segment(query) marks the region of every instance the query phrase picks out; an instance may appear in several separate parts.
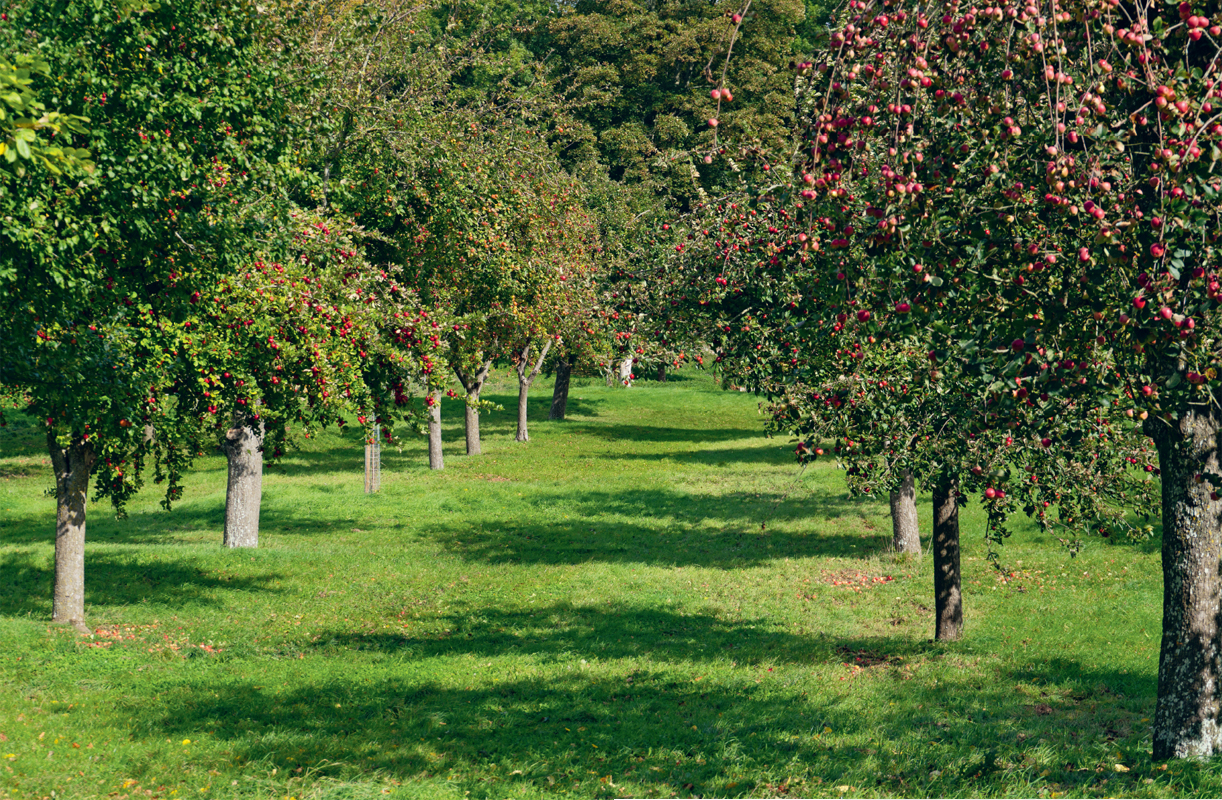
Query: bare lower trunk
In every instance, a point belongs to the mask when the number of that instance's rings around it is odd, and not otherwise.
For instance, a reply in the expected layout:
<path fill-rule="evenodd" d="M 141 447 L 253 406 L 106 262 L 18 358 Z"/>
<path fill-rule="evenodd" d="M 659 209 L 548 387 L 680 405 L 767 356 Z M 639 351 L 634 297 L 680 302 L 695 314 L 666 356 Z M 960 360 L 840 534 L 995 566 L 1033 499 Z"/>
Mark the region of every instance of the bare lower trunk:
<path fill-rule="evenodd" d="M 455 372 L 466 391 L 467 403 L 465 410 L 464 425 L 466 452 L 467 456 L 480 455 L 481 451 L 478 404 L 483 387 L 488 377 L 492 363 L 491 359 L 482 365 L 475 373 L 471 374 L 466 373 L 456 368 Z"/>
<path fill-rule="evenodd" d="M 566 356 L 557 362 L 556 376 L 551 407 L 549 411 L 549 420 L 561 420 L 565 419 L 572 368 L 572 356 Z"/>
<path fill-rule="evenodd" d="M 1220 474 L 1218 450 L 1222 417 L 1205 406 L 1185 414 L 1174 427 L 1163 425 L 1153 433 L 1160 460 L 1163 523 L 1162 556 L 1164 588 L 1163 623 L 1153 741 L 1153 758 L 1208 758 L 1222 750 L 1222 735 L 1219 730 L 1219 682 L 1222 677 L 1222 634 L 1219 623 L 1222 584 L 1218 574 L 1222 556 L 1221 501 L 1211 500 L 1212 485 L 1195 480 L 1197 475 Z"/>
<path fill-rule="evenodd" d="M 902 483 L 898 490 L 890 494 L 890 503 L 893 528 L 893 550 L 898 554 L 921 555 L 917 513 L 915 499 L 915 483 L 912 473 L 905 470 Z"/>
<path fill-rule="evenodd" d="M 957 640 L 961 637 L 963 625 L 960 562 L 957 487 L 955 481 L 941 481 L 935 487 L 933 493 L 934 524 L 931 548 L 933 552 L 936 625 L 935 639 L 941 641 Z"/>
<path fill-rule="evenodd" d="M 620 364 L 618 368 L 620 383 L 627 387 L 631 387 L 633 375 L 632 371 L 633 363 L 633 358 L 630 356 L 624 359 Z"/>
<path fill-rule="evenodd" d="M 550 338 L 545 343 L 534 362 L 532 367 L 530 358 L 532 347 L 531 343 L 526 344 L 520 354 L 516 368 L 519 381 L 518 418 L 517 430 L 515 440 L 519 442 L 525 442 L 529 440 L 528 427 L 528 396 L 530 388 L 541 369 L 551 345 Z"/>
<path fill-rule="evenodd" d="M 84 585 L 86 509 L 90 476 L 96 457 L 93 446 L 81 439 L 75 439 L 67 449 L 59 445 L 53 430 L 48 430 L 48 445 L 55 475 L 57 508 L 56 522 L 55 575 L 53 601 L 53 621 L 72 626 L 82 633 L 91 633 L 84 620 Z"/>
<path fill-rule="evenodd" d="M 428 425 L 428 443 L 429 465 L 430 469 L 439 470 L 444 468 L 442 449 L 442 438 L 440 410 L 442 393 L 439 389 L 431 395 L 433 402 L 429 408 Z"/>
<path fill-rule="evenodd" d="M 519 387 L 517 429 L 515 437 L 515 441 L 520 442 L 525 442 L 529 441 L 528 425 L 528 404 L 529 384 L 520 382 Z"/>
<path fill-rule="evenodd" d="M 479 411 L 471 405 L 466 405 L 465 410 L 464 427 L 466 451 L 467 456 L 478 455 L 482 453 L 481 447 L 479 425 Z M 468 394 L 468 402 L 478 402 L 480 395 L 476 392 Z"/>
<path fill-rule="evenodd" d="M 658 382 L 667 382 L 667 367 L 665 363 L 658 365 L 657 372 L 657 378 L 656 378 Z"/>
<path fill-rule="evenodd" d="M 235 419 L 232 427 L 227 431 L 223 447 L 228 463 L 228 477 L 223 544 L 226 548 L 257 547 L 258 543 L 263 458 L 261 449 L 262 441 L 262 422 L 256 427 L 243 415 Z"/>

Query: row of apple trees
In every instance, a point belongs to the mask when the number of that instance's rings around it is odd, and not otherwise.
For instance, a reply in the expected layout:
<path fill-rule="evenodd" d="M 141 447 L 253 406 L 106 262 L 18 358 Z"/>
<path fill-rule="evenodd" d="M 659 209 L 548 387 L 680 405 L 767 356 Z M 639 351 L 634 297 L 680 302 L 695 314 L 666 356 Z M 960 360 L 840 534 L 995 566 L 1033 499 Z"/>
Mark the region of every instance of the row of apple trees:
<path fill-rule="evenodd" d="M 933 492 L 937 639 L 958 638 L 962 626 L 957 513 L 977 493 L 989 514 L 991 539 L 1005 538 L 1005 518 L 1019 510 L 1066 532 L 1065 540 L 1130 533 L 1161 506 L 1165 603 L 1154 733 L 1154 757 L 1207 757 L 1222 749 L 1219 715 L 1222 530 L 1220 285 L 1217 244 L 1222 203 L 1222 16 L 1215 5 L 1157 0 L 1040 0 L 992 3 L 849 0 L 813 60 L 795 65 L 795 97 L 802 110 L 791 149 L 759 153 L 774 168 L 733 197 L 712 201 L 679 224 L 681 241 L 657 277 L 670 285 L 677 325 L 716 337 L 719 361 L 736 380 L 769 394 L 774 429 L 795 434 L 799 460 L 835 455 L 858 493 L 903 491 L 914 477 Z"/>
<path fill-rule="evenodd" d="M 597 346 L 593 257 L 600 239 L 581 185 L 559 166 L 538 122 L 549 115 L 549 97 L 514 65 L 461 41 L 443 42 L 418 22 L 420 8 L 388 4 L 260 6 L 244 0 L 190 0 L 178 3 L 61 1 L 14 4 L 0 20 L 0 309 L 0 387 L 45 426 L 57 486 L 54 619 L 84 629 L 84 521 L 91 486 L 120 510 L 149 477 L 164 487 L 166 506 L 179 496 L 182 476 L 194 459 L 220 444 L 231 459 L 224 542 L 241 547 L 256 543 L 262 456 L 279 457 L 295 437 L 351 419 L 391 439 L 433 420 L 453 373 L 466 392 L 468 452 L 478 452 L 479 394 L 493 359 L 515 363 L 523 386 L 519 438 L 527 439 L 524 395 L 550 349 Z"/>

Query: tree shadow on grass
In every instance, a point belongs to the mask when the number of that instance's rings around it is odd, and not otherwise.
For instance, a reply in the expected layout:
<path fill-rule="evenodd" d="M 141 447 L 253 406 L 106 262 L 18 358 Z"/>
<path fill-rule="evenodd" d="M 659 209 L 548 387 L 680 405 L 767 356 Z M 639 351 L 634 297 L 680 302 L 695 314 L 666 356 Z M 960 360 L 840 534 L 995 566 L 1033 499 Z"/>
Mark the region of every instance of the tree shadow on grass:
<path fill-rule="evenodd" d="M 536 504 L 550 511 L 550 523 L 519 523 L 512 519 L 487 520 L 478 528 L 456 528 L 457 519 L 437 525 L 424 524 L 421 533 L 451 550 L 457 557 L 496 564 L 535 564 L 558 565 L 588 562 L 653 564 L 729 568 L 751 567 L 778 558 L 828 557 L 857 558 L 870 556 L 890 545 L 890 527 L 875 524 L 870 515 L 880 513 L 876 504 L 840 495 L 796 500 L 777 493 L 745 492 L 719 496 L 696 496 L 664 489 L 617 492 L 570 491 L 533 498 Z M 788 524 L 813 520 L 825 522 L 818 531 L 792 530 Z"/>
<path fill-rule="evenodd" d="M 877 519 L 886 512 L 877 502 L 828 493 L 733 492 L 719 495 L 695 495 L 663 488 L 614 492 L 539 489 L 527 500 L 537 511 L 529 522 L 519 522 L 499 509 L 476 512 L 455 496 L 435 515 L 410 521 L 410 535 L 436 541 L 462 559 L 498 564 L 573 564 L 591 561 L 738 568 L 754 566 L 778 558 L 827 557 L 862 558 L 884 551 L 890 542 L 889 526 Z M 111 544 L 200 544 L 201 535 L 213 536 L 220 547 L 224 510 L 223 495 L 176 506 L 170 513 L 156 508 L 134 511 L 124 520 L 98 512 L 89 523 L 89 542 Z M 260 522 L 263 534 L 326 538 L 348 524 L 348 520 L 323 511 L 315 513 L 299 504 L 278 503 L 270 492 L 263 503 Z M 54 535 L 52 510 L 46 516 L 29 514 L 0 522 L 0 545 L 51 544 Z M 340 488 L 320 485 L 317 492 L 328 495 L 331 507 Z"/>
<path fill-rule="evenodd" d="M 670 462 L 681 464 L 701 464 L 709 466 L 721 467 L 744 463 L 750 464 L 787 465 L 798 466 L 792 451 L 784 446 L 778 446 L 775 441 L 762 441 L 758 445 L 739 447 L 711 447 L 687 449 L 673 448 L 661 453 L 602 453 L 591 457 L 603 458 L 616 460 Z"/>
<path fill-rule="evenodd" d="M 270 583 L 283 577 L 275 572 L 246 577 L 223 576 L 180 561 L 160 560 L 146 554 L 87 551 L 85 569 L 85 600 L 87 607 L 125 606 L 149 602 L 184 608 L 221 605 L 217 595 L 221 591 L 254 591 L 275 592 Z M 50 617 L 54 575 L 53 565 L 28 553 L 0 553 L 0 575 L 4 576 L 5 585 L 0 591 L 0 616 L 30 615 Z"/>
<path fill-rule="evenodd" d="M 820 664 L 836 660 L 840 640 L 804 635 L 818 625 L 818 604 L 810 604 L 810 625 L 795 632 L 766 619 L 746 620 L 725 618 L 718 609 L 689 613 L 625 602 L 594 606 L 561 601 L 548 606 L 509 610 L 472 606 L 448 614 L 430 615 L 430 633 L 415 635 L 391 632 L 320 632 L 310 647 L 320 653 L 337 657 L 352 651 L 378 651 L 413 661 L 467 655 L 481 658 L 528 654 L 542 663 L 576 664 L 582 659 L 647 658 L 655 662 L 695 664 L 731 660 L 742 666 L 766 664 Z M 898 639 L 881 645 L 894 657 L 901 658 L 931 650 L 932 644 Z M 410 605 L 402 610 L 406 616 L 414 609 Z"/>
<path fill-rule="evenodd" d="M 505 796 L 516 782 L 538 791 L 576 791 L 590 797 L 627 791 L 637 796 L 825 796 L 847 783 L 859 794 L 922 796 L 993 795 L 1010 779 L 1021 788 L 1057 782 L 1057 791 L 1135 792 L 1143 773 L 1119 774 L 1069 760 L 1094 749 L 1144 748 L 1141 731 L 1118 730 L 1149 710 L 1154 687 L 1152 675 L 1138 680 L 1064 660 L 988 673 L 939 666 L 966 649 L 906 641 L 799 636 L 766 623 L 727 621 L 712 615 L 682 615 L 626 605 L 600 609 L 559 605 L 528 612 L 473 611 L 431 640 L 380 633 L 323 635 L 302 664 L 320 677 L 285 691 L 265 690 L 260 681 L 195 675 L 130 713 L 135 736 L 156 740 L 207 733 L 222 740 L 237 763 L 259 762 L 285 772 L 357 780 L 374 772 L 394 780 L 449 779 L 474 797 Z M 1076 690 L 1046 701 L 1014 687 L 1016 683 L 1072 685 Z M 834 681 L 811 698 L 793 670 L 810 667 Z M 536 678 L 520 659 L 534 656 L 552 666 Z M 1115 711 L 1102 714 L 1082 701 L 1093 692 Z M 726 671 L 726 651 L 744 654 L 734 671 Z M 664 660 L 665 669 L 644 659 L 621 664 L 614 659 L 637 656 Z M 723 665 L 710 681 L 705 671 L 715 654 Z M 1080 749 L 1075 757 L 1055 749 L 1061 740 Z M 620 786 L 614 790 L 597 776 L 609 776 Z M 362 660 L 351 651 L 374 651 Z M 365 667 L 349 674 L 354 659 Z M 920 673 L 936 669 L 937 681 Z"/>
<path fill-rule="evenodd" d="M 644 443 L 686 443 L 699 444 L 750 439 L 754 436 L 752 431 L 741 428 L 717 428 L 675 427 L 621 424 L 591 424 L 574 431 L 595 440 L 616 442 L 625 441 Z"/>

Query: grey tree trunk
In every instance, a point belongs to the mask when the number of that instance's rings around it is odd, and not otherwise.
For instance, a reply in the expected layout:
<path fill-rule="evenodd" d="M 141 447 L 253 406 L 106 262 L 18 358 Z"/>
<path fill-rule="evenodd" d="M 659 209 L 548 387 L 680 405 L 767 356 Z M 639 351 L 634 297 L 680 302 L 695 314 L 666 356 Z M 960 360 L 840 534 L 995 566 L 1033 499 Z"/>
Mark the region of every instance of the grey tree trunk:
<path fill-rule="evenodd" d="M 1175 426 L 1161 425 L 1152 435 L 1158 450 L 1162 483 L 1162 560 L 1164 584 L 1163 624 L 1153 738 L 1153 759 L 1182 758 L 1208 758 L 1222 751 L 1222 734 L 1219 729 L 1219 692 L 1222 687 L 1222 637 L 1219 620 L 1222 585 L 1218 574 L 1222 556 L 1221 501 L 1211 500 L 1211 483 L 1195 481 L 1197 474 L 1221 474 L 1218 451 L 1222 416 L 1205 405 L 1183 416 Z"/>
<path fill-rule="evenodd" d="M 558 360 L 552 402 L 549 412 L 549 420 L 561 420 L 565 419 L 567 403 L 574 357 L 570 355 Z"/>
<path fill-rule="evenodd" d="M 537 356 L 532 369 L 530 359 L 532 345 L 527 343 L 519 355 L 518 362 L 515 366 L 519 381 L 518 420 L 515 440 L 519 442 L 525 442 L 529 440 L 528 427 L 528 395 L 530 387 L 542 368 L 543 363 L 552 343 L 549 338 Z"/>
<path fill-rule="evenodd" d="M 515 436 L 515 441 L 521 442 L 525 442 L 529 441 L 528 425 L 528 402 L 529 384 L 520 381 L 519 386 L 517 430 Z"/>
<path fill-rule="evenodd" d="M 440 413 L 442 393 L 440 389 L 432 393 L 433 403 L 429 409 L 428 428 L 428 444 L 429 466 L 432 470 L 444 470 L 444 463 L 442 449 L 441 417 Z"/>
<path fill-rule="evenodd" d="M 455 367 L 455 373 L 466 391 L 467 403 L 465 410 L 464 425 L 466 452 L 468 456 L 478 455 L 482 452 L 481 448 L 479 426 L 479 412 L 476 406 L 480 398 L 480 394 L 489 374 L 492 363 L 490 359 L 482 365 L 474 374 L 467 374 Z"/>
<path fill-rule="evenodd" d="M 262 452 L 263 427 L 261 421 L 257 431 L 243 414 L 234 418 L 231 428 L 226 433 L 223 447 L 228 463 L 228 476 L 223 543 L 226 548 L 258 547 L 263 457 Z"/>
<path fill-rule="evenodd" d="M 932 543 L 934 570 L 935 612 L 936 616 L 935 639 L 941 641 L 958 640 L 962 634 L 962 604 L 957 491 L 957 481 L 939 481 L 933 491 L 933 505 L 934 517 Z"/>
<path fill-rule="evenodd" d="M 667 367 L 665 363 L 658 365 L 657 374 L 657 378 L 656 378 L 658 382 L 667 382 Z"/>
<path fill-rule="evenodd" d="M 893 528 L 893 549 L 898 554 L 908 554 L 920 557 L 921 551 L 915 495 L 915 483 L 912 473 L 905 469 L 900 490 L 890 493 L 890 503 Z"/>
<path fill-rule="evenodd" d="M 89 482 L 96 455 L 92 445 L 76 438 L 68 448 L 59 446 L 53 430 L 48 430 L 48 445 L 55 475 L 57 510 L 56 521 L 55 574 L 53 598 L 53 622 L 70 625 L 85 635 L 92 632 L 85 624 L 84 603 L 84 585 L 86 510 Z"/>
<path fill-rule="evenodd" d="M 464 431 L 465 435 L 466 455 L 470 456 L 482 454 L 479 427 L 479 411 L 468 404 L 465 408 Z M 471 392 L 467 394 L 470 401 L 479 402 L 479 392 Z"/>

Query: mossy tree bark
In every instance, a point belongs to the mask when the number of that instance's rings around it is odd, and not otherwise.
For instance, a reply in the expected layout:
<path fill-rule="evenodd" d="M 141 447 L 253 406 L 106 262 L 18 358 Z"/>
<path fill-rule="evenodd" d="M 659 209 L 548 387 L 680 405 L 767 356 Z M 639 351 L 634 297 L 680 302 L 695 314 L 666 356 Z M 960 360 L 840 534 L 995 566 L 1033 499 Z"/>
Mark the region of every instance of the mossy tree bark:
<path fill-rule="evenodd" d="M 1197 476 L 1222 474 L 1218 452 L 1222 415 L 1207 405 L 1195 408 L 1171 425 L 1160 423 L 1151 433 L 1159 453 L 1162 494 L 1162 563 L 1164 584 L 1163 621 L 1152 754 L 1156 760 L 1171 758 L 1208 758 L 1222 751 L 1222 733 L 1219 729 L 1219 695 L 1222 672 L 1222 583 L 1218 574 L 1222 552 L 1222 502 L 1212 499 L 1213 489 L 1208 481 L 1198 481 Z"/>
<path fill-rule="evenodd" d="M 558 361 L 556 369 L 556 376 L 553 393 L 552 403 L 549 412 L 549 420 L 561 420 L 565 419 L 572 369 L 574 360 L 573 356 L 569 355 L 562 358 Z"/>
<path fill-rule="evenodd" d="M 939 641 L 952 641 L 961 638 L 963 624 L 960 562 L 957 483 L 952 480 L 941 480 L 935 486 L 933 493 L 934 522 L 931 548 L 933 552 L 935 605 L 935 639 Z"/>

